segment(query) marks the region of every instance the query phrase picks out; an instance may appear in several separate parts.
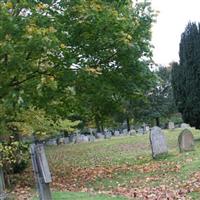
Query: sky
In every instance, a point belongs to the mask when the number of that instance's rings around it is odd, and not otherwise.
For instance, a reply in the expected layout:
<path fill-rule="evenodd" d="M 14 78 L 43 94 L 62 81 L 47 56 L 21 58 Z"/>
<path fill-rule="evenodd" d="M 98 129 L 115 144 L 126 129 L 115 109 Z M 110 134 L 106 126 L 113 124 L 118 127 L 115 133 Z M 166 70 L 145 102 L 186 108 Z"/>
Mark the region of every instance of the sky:
<path fill-rule="evenodd" d="M 152 5 L 153 9 L 159 11 L 159 13 L 157 17 L 157 21 L 154 25 L 152 29 L 152 43 L 155 47 L 153 53 L 154 54 L 153 59 L 156 64 L 160 64 L 164 66 L 168 66 L 172 61 L 179 61 L 179 55 L 178 57 L 180 39 L 181 37 L 181 33 L 184 32 L 185 28 L 189 21 L 200 22 L 200 0 L 152 0 Z"/>

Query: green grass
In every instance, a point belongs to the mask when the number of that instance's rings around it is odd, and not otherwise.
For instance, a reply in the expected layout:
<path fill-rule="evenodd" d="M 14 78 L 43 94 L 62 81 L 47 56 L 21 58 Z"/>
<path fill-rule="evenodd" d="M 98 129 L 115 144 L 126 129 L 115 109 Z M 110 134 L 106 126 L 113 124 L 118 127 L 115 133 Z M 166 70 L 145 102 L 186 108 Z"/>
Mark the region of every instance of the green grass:
<path fill-rule="evenodd" d="M 114 197 L 106 195 L 98 194 L 93 194 L 81 192 L 56 192 L 52 193 L 52 199 L 55 200 L 125 200 L 128 198 L 120 197 Z M 33 200 L 38 200 L 38 198 L 34 198 Z"/>
<path fill-rule="evenodd" d="M 193 129 L 192 130 L 195 140 L 195 151 L 180 153 L 177 144 L 178 140 L 178 136 L 182 129 L 177 129 L 172 131 L 164 131 L 167 140 L 168 150 L 168 155 L 163 156 L 155 160 L 151 156 L 151 151 L 148 134 L 140 136 L 113 137 L 112 139 L 104 140 L 99 140 L 92 143 L 78 144 L 80 145 L 73 144 L 49 147 L 46 148 L 47 155 L 51 171 L 54 176 L 54 183 L 58 181 L 62 182 L 62 186 L 54 184 L 54 189 L 61 190 L 81 191 L 85 188 L 88 188 L 95 192 L 100 191 L 114 191 L 117 187 L 132 188 L 153 188 L 165 185 L 172 188 L 178 185 L 181 187 L 185 188 L 184 184 L 193 179 L 193 174 L 200 171 L 200 131 Z M 89 197 L 93 199 L 109 199 L 109 197 L 103 196 L 91 196 L 85 193 L 55 193 L 55 195 L 73 195 L 67 199 L 89 199 Z M 191 197 L 193 199 L 199 199 L 200 193 L 197 188 L 192 192 L 187 194 L 187 197 Z M 56 198 L 66 198 L 57 196 Z M 84 195 L 79 197 L 76 195 Z"/>

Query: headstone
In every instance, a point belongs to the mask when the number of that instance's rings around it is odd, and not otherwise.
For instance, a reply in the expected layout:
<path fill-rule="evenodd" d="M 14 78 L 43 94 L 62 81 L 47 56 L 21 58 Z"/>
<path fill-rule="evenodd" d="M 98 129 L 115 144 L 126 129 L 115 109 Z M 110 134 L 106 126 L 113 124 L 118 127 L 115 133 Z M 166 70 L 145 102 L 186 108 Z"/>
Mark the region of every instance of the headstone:
<path fill-rule="evenodd" d="M 88 136 L 89 142 L 94 142 L 96 138 L 94 137 L 96 136 L 90 135 Z"/>
<path fill-rule="evenodd" d="M 71 143 L 75 143 L 76 137 L 76 135 L 74 134 L 70 134 L 69 137 L 69 142 Z"/>
<path fill-rule="evenodd" d="M 99 139 L 104 139 L 106 137 L 101 133 L 96 133 L 96 138 Z"/>
<path fill-rule="evenodd" d="M 57 145 L 57 143 L 56 139 L 51 139 L 47 141 L 46 144 L 49 145 Z"/>
<path fill-rule="evenodd" d="M 149 132 L 150 131 L 150 127 L 148 126 L 145 127 L 145 132 Z"/>
<path fill-rule="evenodd" d="M 62 138 L 58 138 L 58 144 L 60 145 L 61 144 L 65 144 L 65 138 L 61 137 Z"/>
<path fill-rule="evenodd" d="M 185 123 L 182 123 L 181 126 L 181 128 L 185 129 L 190 128 L 190 125 Z"/>
<path fill-rule="evenodd" d="M 174 122 L 168 122 L 168 129 L 172 130 L 173 129 L 175 128 Z"/>
<path fill-rule="evenodd" d="M 114 131 L 114 136 L 120 136 L 120 132 L 118 131 Z"/>
<path fill-rule="evenodd" d="M 193 135 L 191 131 L 187 129 L 184 129 L 180 134 L 178 138 L 178 141 L 180 152 L 187 151 L 195 150 L 194 149 L 194 142 Z"/>
<path fill-rule="evenodd" d="M 140 128 L 137 130 L 138 134 L 144 134 L 144 129 L 142 128 Z"/>
<path fill-rule="evenodd" d="M 152 128 L 150 134 L 150 141 L 152 152 L 152 157 L 155 158 L 157 158 L 155 157 L 161 154 L 164 154 L 168 152 L 167 147 L 166 140 L 164 134 L 162 132 L 161 128 L 155 126 L 155 127 Z"/>
<path fill-rule="evenodd" d="M 108 131 L 106 132 L 105 133 L 105 139 L 110 139 L 112 135 L 112 133 Z"/>
<path fill-rule="evenodd" d="M 51 173 L 50 173 L 48 164 L 45 153 L 44 148 L 45 147 L 41 144 L 37 144 L 39 145 L 32 144 L 30 148 L 32 163 L 34 173 L 36 182 L 40 200 L 50 200 L 52 199 L 50 190 L 49 183 L 52 182 Z"/>
<path fill-rule="evenodd" d="M 64 144 L 69 144 L 70 143 L 69 138 L 70 137 L 65 137 L 64 140 Z"/>
<path fill-rule="evenodd" d="M 137 132 L 133 129 L 132 128 L 129 132 L 130 135 L 135 135 L 136 133 Z"/>
<path fill-rule="evenodd" d="M 127 135 L 128 134 L 128 130 L 127 129 L 123 129 L 122 133 L 123 135 Z"/>

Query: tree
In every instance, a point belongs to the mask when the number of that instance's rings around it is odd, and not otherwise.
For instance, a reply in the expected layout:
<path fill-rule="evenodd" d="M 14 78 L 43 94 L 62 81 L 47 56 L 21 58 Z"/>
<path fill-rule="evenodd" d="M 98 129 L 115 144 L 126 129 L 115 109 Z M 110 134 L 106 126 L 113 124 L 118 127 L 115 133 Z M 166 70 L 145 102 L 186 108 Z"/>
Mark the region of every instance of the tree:
<path fill-rule="evenodd" d="M 156 125 L 156 126 L 160 126 L 160 119 L 161 117 L 165 118 L 169 118 L 170 116 L 171 115 L 177 112 L 175 104 L 172 90 L 171 79 L 171 67 L 164 67 L 160 66 L 158 70 L 155 73 L 157 77 L 157 80 L 155 86 L 148 96 L 149 102 L 149 104 L 147 110 L 148 110 L 145 115 L 149 117 L 147 118 L 151 118 L 155 119 Z"/>
<path fill-rule="evenodd" d="M 175 99 L 179 112 L 181 112 L 184 121 L 197 128 L 200 128 L 200 109 L 199 105 L 200 99 L 200 79 L 199 75 L 200 69 L 200 55 L 199 51 L 200 45 L 200 25 L 195 23 L 189 23 L 186 28 L 181 37 L 179 52 L 180 63 L 174 63 L 172 73 L 172 82 L 174 95 Z"/>

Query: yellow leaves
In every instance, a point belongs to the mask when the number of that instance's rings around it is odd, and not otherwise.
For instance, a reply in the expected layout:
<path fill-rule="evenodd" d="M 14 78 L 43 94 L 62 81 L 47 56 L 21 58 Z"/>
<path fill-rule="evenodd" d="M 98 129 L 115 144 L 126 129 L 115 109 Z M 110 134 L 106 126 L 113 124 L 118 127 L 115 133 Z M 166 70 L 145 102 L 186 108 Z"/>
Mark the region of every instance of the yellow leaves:
<path fill-rule="evenodd" d="M 36 25 L 36 24 L 33 23 L 31 24 L 27 26 L 26 25 L 26 30 L 27 34 L 31 35 L 36 34 L 44 36 L 48 35 L 50 33 L 54 33 L 58 31 L 53 27 L 52 26 L 45 28 L 41 28 Z"/>
<path fill-rule="evenodd" d="M 100 68 L 99 67 L 95 68 L 91 67 L 87 67 L 83 70 L 91 74 L 97 75 L 101 75 L 102 73 Z"/>
<path fill-rule="evenodd" d="M 13 7 L 13 6 L 12 2 L 8 1 L 6 4 L 6 6 L 8 9 L 12 9 Z"/>
<path fill-rule="evenodd" d="M 132 36 L 130 34 L 123 32 L 121 32 L 121 36 L 120 41 L 124 43 L 129 45 L 132 41 Z"/>
<path fill-rule="evenodd" d="M 36 6 L 36 9 L 41 10 L 43 10 L 47 8 L 47 4 L 42 3 L 38 3 Z"/>
<path fill-rule="evenodd" d="M 60 48 L 64 49 L 65 48 L 66 48 L 65 44 L 62 43 L 60 46 Z"/>

